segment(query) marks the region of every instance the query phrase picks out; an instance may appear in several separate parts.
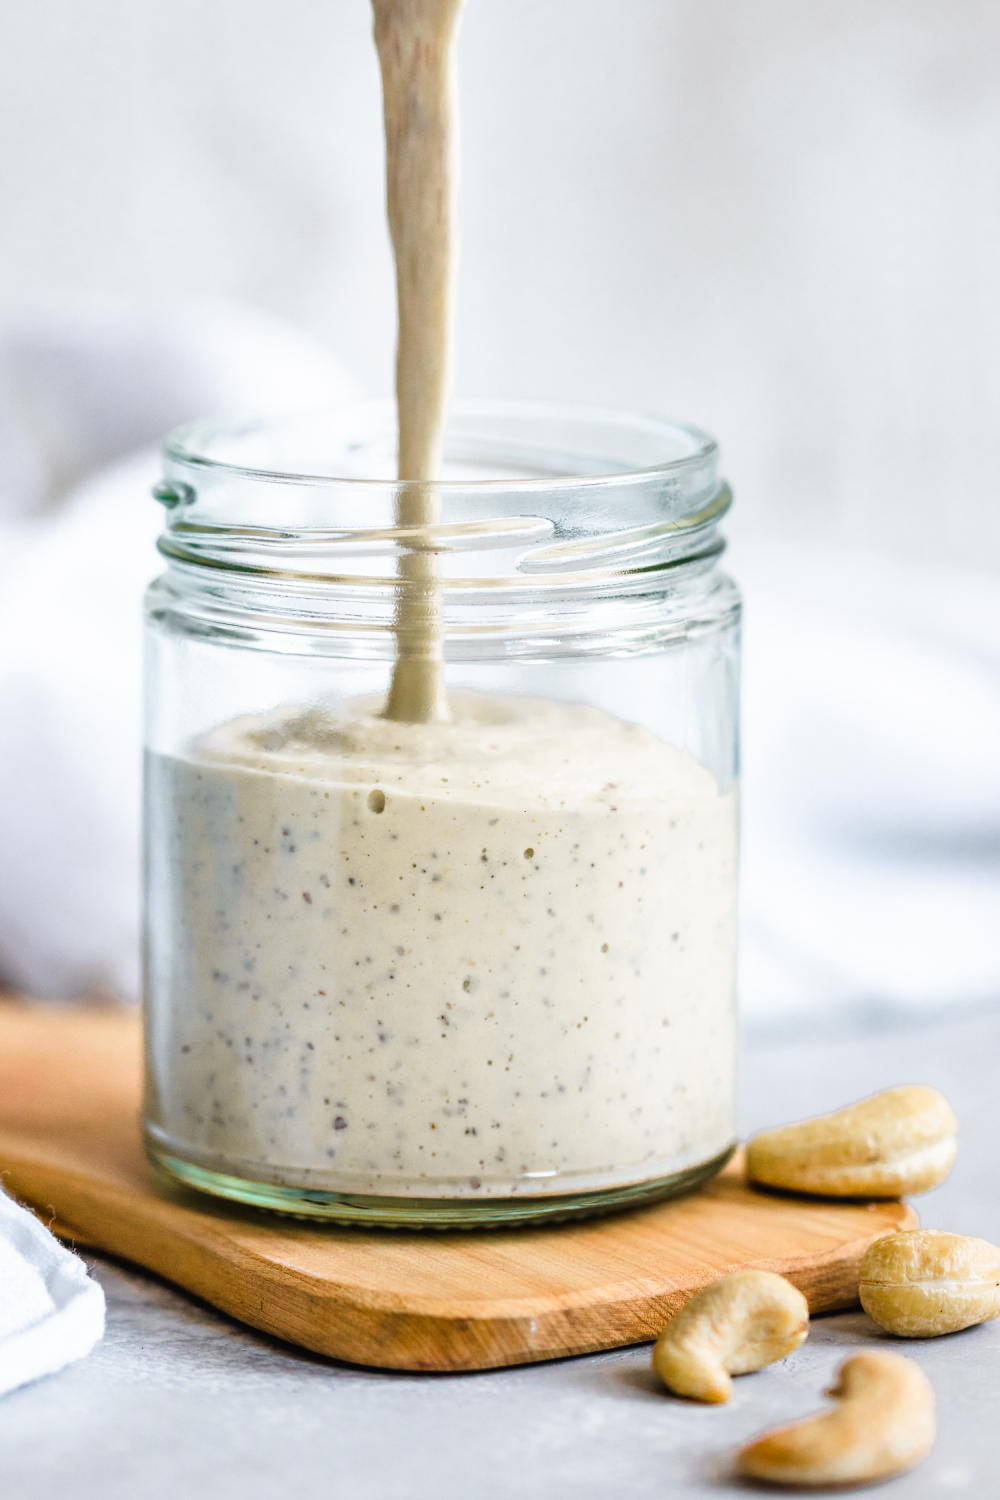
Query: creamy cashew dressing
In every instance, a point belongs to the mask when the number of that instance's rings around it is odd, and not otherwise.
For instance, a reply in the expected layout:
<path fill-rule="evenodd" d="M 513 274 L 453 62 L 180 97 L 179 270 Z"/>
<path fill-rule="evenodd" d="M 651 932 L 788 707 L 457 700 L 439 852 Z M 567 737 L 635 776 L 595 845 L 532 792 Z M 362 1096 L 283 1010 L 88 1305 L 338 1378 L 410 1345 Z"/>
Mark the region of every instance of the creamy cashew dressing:
<path fill-rule="evenodd" d="M 691 756 L 590 706 L 455 692 L 451 724 L 393 724 L 362 703 L 341 718 L 317 709 L 238 719 L 205 735 L 186 758 L 152 756 L 149 778 L 151 836 L 162 850 L 151 928 L 171 935 L 151 950 L 152 984 L 162 1000 L 150 1041 L 161 1131 L 204 1165 L 290 1185 L 398 1195 L 441 1196 L 567 1192 L 665 1175 L 723 1152 L 733 1138 L 735 802 Z"/>

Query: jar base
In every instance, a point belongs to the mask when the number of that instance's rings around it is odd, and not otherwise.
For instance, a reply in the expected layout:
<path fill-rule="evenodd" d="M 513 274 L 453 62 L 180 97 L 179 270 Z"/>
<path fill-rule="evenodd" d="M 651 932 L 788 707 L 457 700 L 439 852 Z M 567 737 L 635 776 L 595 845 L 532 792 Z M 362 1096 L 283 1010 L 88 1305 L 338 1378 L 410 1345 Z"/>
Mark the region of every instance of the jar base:
<path fill-rule="evenodd" d="M 682 1193 L 720 1172 L 734 1153 L 735 1142 L 710 1159 L 661 1178 L 601 1190 L 543 1196 L 496 1198 L 478 1200 L 343 1194 L 258 1182 L 210 1170 L 186 1161 L 165 1150 L 146 1133 L 145 1150 L 155 1169 L 173 1184 L 180 1183 L 197 1191 L 272 1213 L 344 1226 L 409 1229 L 466 1230 L 512 1227 L 587 1218 L 653 1203 Z"/>

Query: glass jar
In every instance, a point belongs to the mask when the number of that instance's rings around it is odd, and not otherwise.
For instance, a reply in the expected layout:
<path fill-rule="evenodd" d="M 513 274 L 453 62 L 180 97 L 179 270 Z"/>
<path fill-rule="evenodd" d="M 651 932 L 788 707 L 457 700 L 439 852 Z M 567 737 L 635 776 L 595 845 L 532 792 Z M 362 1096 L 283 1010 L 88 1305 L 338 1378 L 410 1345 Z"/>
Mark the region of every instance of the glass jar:
<path fill-rule="evenodd" d="M 147 1150 L 160 1169 L 208 1193 L 298 1215 L 387 1225 L 465 1227 L 584 1215 L 661 1198 L 718 1171 L 734 1146 L 736 813 L 739 594 L 717 565 L 723 544 L 716 525 L 730 504 L 714 440 L 688 426 L 604 410 L 477 402 L 455 404 L 431 526 L 405 526 L 405 488 L 394 481 L 394 411 L 377 403 L 267 422 L 190 424 L 166 441 L 163 484 L 165 572 L 148 591 L 145 994 Z M 435 625 L 418 636 L 443 678 L 451 722 L 412 724 L 382 717 L 397 655 L 415 649 L 404 624 L 407 601 Z"/>

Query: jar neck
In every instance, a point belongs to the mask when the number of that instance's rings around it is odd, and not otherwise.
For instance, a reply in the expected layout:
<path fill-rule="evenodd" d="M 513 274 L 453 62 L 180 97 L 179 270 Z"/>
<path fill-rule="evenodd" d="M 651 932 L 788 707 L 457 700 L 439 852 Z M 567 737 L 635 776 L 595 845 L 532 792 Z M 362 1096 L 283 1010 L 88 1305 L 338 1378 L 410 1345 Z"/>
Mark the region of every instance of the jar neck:
<path fill-rule="evenodd" d="M 696 429 L 626 414 L 503 403 L 461 404 L 449 435 L 445 476 L 432 484 L 406 486 L 376 477 L 392 466 L 385 408 L 368 406 L 312 418 L 185 429 L 166 444 L 164 480 L 154 492 L 166 509 L 166 527 L 158 547 L 170 565 L 161 587 L 185 613 L 252 628 L 325 631 L 391 637 L 403 605 L 432 591 L 445 638 L 453 640 L 539 633 L 645 628 L 650 620 L 683 618 L 716 586 L 715 565 L 725 545 L 717 527 L 731 504 L 731 491 L 718 475 L 718 446 Z M 431 524 L 406 525 L 416 489 L 422 493 Z M 317 444 L 333 445 L 324 460 Z"/>

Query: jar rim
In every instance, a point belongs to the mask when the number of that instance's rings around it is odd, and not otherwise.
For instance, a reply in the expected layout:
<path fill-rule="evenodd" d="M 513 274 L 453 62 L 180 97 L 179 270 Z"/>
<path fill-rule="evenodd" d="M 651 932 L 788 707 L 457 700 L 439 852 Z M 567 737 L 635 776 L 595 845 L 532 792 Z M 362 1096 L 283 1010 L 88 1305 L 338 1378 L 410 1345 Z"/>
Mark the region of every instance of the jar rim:
<path fill-rule="evenodd" d="M 378 476 L 395 466 L 396 420 L 391 402 L 352 403 L 266 418 L 208 420 L 177 430 L 165 443 L 163 482 L 152 491 L 167 512 L 158 548 L 174 568 L 190 566 L 255 587 L 270 580 L 283 587 L 381 591 L 391 602 L 412 587 L 397 567 L 402 554 L 433 553 L 439 598 L 544 590 L 646 590 L 710 561 L 722 548 L 717 526 L 732 496 L 720 473 L 716 439 L 690 425 L 604 407 L 519 401 L 456 401 L 445 440 L 445 478 L 416 484 Z M 416 487 L 434 495 L 433 519 L 414 526 L 399 504 Z"/>
<path fill-rule="evenodd" d="M 570 464 L 564 472 L 535 475 L 521 474 L 480 478 L 458 475 L 427 481 L 445 494 L 456 491 L 488 494 L 501 490 L 540 494 L 571 485 L 574 489 L 673 476 L 718 460 L 719 445 L 714 436 L 695 425 L 644 412 L 588 403 L 493 399 L 465 399 L 452 402 L 452 423 L 493 418 L 508 422 L 564 424 L 582 430 L 600 425 L 641 446 L 651 443 L 687 445 L 687 450 L 652 462 L 631 463 L 606 459 L 607 467 L 590 473 Z M 313 472 L 303 467 L 242 463 L 207 451 L 213 445 L 245 439 L 300 422 L 314 423 L 325 415 L 342 425 L 354 419 L 395 430 L 395 408 L 389 400 L 348 401 L 328 407 L 263 416 L 200 418 L 173 429 L 163 441 L 162 450 L 165 461 L 201 471 L 252 481 L 289 484 L 383 487 L 400 483 L 394 474 Z"/>

